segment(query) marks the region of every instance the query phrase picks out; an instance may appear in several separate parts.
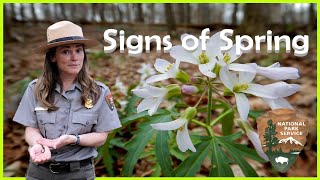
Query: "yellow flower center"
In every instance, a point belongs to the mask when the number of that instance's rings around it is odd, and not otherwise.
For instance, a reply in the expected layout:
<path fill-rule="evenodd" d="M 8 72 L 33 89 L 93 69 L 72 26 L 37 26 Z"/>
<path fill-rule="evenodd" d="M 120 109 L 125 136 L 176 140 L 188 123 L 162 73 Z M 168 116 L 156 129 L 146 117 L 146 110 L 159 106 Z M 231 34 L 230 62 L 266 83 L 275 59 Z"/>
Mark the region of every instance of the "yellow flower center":
<path fill-rule="evenodd" d="M 224 55 L 224 59 L 223 57 L 225 63 L 227 63 L 227 65 L 230 60 L 231 59 L 228 53 L 225 53 Z"/>
<path fill-rule="evenodd" d="M 172 68 L 172 64 L 170 64 L 166 67 L 165 72 L 167 72 Z"/>
<path fill-rule="evenodd" d="M 203 51 L 199 57 L 200 63 L 201 64 L 207 64 L 209 61 L 209 59 Z"/>
<path fill-rule="evenodd" d="M 233 87 L 233 92 L 238 93 L 248 89 L 249 87 L 249 85 L 247 84 L 238 84 Z"/>

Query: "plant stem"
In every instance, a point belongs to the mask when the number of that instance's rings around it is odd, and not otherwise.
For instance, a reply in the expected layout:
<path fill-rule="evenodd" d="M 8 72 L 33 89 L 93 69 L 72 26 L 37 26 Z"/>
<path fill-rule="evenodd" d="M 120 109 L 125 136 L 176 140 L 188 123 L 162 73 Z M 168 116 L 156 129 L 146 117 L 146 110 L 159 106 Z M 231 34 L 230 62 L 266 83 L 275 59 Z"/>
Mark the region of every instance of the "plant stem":
<path fill-rule="evenodd" d="M 200 98 L 194 107 L 197 108 L 197 107 L 201 101 L 206 91 L 208 86 L 206 86 Z"/>
<path fill-rule="evenodd" d="M 214 135 L 214 133 L 211 127 L 211 126 L 208 125 L 202 122 L 195 119 L 193 119 L 190 121 L 196 124 L 205 128 L 206 128 L 206 130 L 208 134 L 209 135 L 213 137 Z"/>
<path fill-rule="evenodd" d="M 217 91 L 215 88 L 216 87 L 211 87 L 213 88 L 213 92 L 214 92 L 227 103 L 230 108 L 236 113 L 236 116 L 240 117 L 238 112 L 231 104 L 227 99 L 218 92 Z"/>
<path fill-rule="evenodd" d="M 210 123 L 212 115 L 212 88 L 210 85 L 208 88 L 208 99 L 207 114 L 207 124 L 210 125 Z"/>

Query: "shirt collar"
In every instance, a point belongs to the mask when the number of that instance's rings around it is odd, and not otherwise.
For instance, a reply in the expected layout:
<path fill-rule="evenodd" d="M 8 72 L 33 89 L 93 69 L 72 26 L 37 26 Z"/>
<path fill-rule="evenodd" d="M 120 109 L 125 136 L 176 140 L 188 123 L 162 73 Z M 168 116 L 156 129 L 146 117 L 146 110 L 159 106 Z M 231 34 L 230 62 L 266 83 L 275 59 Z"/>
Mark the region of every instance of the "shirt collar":
<path fill-rule="evenodd" d="M 77 79 L 76 82 L 72 84 L 68 90 L 68 91 L 73 90 L 75 90 L 75 88 L 79 89 L 82 93 L 83 92 L 82 89 L 81 85 Z M 59 83 L 56 82 L 56 86 L 55 90 L 60 93 L 62 93 L 60 91 L 60 87 L 61 87 Z"/>

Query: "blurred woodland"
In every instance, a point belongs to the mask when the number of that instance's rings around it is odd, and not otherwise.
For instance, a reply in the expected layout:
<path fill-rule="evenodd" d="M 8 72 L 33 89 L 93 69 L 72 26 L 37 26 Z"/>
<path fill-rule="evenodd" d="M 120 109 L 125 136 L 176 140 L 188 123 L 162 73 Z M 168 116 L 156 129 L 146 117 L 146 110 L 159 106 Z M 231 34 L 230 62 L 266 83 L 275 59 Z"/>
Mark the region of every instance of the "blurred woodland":
<path fill-rule="evenodd" d="M 279 173 L 271 167 L 270 163 L 249 162 L 260 176 L 316 176 L 317 169 L 316 112 L 317 101 L 316 90 L 316 60 L 317 52 L 316 31 L 317 13 L 316 4 L 128 4 L 12 4 L 4 4 L 4 59 L 3 63 L 4 71 L 4 162 L 5 176 L 24 176 L 30 158 L 27 152 L 27 144 L 24 139 L 24 127 L 13 122 L 12 119 L 26 87 L 31 80 L 37 78 L 42 72 L 44 56 L 34 54 L 32 50 L 42 44 L 46 43 L 46 28 L 53 23 L 62 20 L 68 20 L 80 25 L 83 29 L 85 36 L 101 41 L 101 45 L 87 51 L 89 58 L 90 73 L 92 77 L 107 84 L 113 90 L 114 99 L 125 100 L 127 96 L 120 93 L 120 89 L 116 85 L 116 81 L 120 80 L 125 87 L 129 88 L 138 84 L 142 74 L 137 72 L 144 63 L 152 66 L 157 58 L 173 60 L 168 53 L 157 52 L 153 45 L 150 53 L 143 53 L 138 57 L 131 57 L 124 53 L 120 53 L 118 48 L 112 53 L 103 53 L 103 34 L 106 29 L 112 28 L 125 31 L 125 36 L 134 35 L 158 35 L 162 37 L 170 33 L 172 45 L 181 44 L 180 35 L 184 33 L 188 33 L 198 36 L 203 28 L 210 28 L 211 34 L 226 28 L 233 29 L 235 35 L 266 35 L 267 30 L 272 30 L 273 35 L 289 35 L 291 39 L 297 35 L 309 35 L 309 53 L 303 57 L 295 57 L 291 48 L 291 53 L 286 53 L 283 46 L 280 53 L 267 53 L 266 43 L 262 44 L 261 53 L 251 52 L 243 55 L 237 61 L 243 63 L 249 63 L 254 62 L 262 66 L 268 66 L 278 61 L 283 66 L 299 68 L 300 79 L 291 80 L 287 82 L 301 84 L 301 90 L 287 99 L 293 107 L 307 119 L 310 125 L 307 143 L 294 164 L 286 173 Z M 112 172 L 106 169 L 106 165 L 100 155 L 96 160 L 96 176 L 119 176 L 124 162 L 124 157 L 128 149 L 124 148 L 124 144 L 133 136 L 133 131 L 137 129 L 134 123 L 124 128 L 114 137 L 119 137 L 118 142 L 112 144 L 113 162 Z M 154 176 L 154 159 L 144 155 L 135 166 L 133 176 Z M 270 111 L 269 107 L 260 99 L 255 97 L 250 97 L 251 108 L 257 112 Z M 210 166 L 209 160 L 205 159 L 197 176 L 207 176 Z M 197 68 L 183 63 L 181 68 L 189 74 L 196 75 Z M 243 176 L 239 167 L 235 165 L 231 167 L 235 176 Z M 116 104 L 120 115 L 125 118 L 126 113 L 120 102 Z M 185 98 L 188 103 L 194 104 L 199 97 L 195 96 L 190 96 Z M 256 78 L 256 82 L 263 84 L 270 83 L 270 81 L 262 78 Z M 244 135 L 240 143 L 253 147 Z M 173 158 L 174 166 L 181 161 L 177 158 Z M 190 130 L 196 133 L 200 129 L 195 126 Z M 251 120 L 252 124 L 256 128 L 255 120 Z M 213 130 L 219 134 L 219 128 Z M 231 102 L 235 103 L 234 98 L 230 98 Z"/>

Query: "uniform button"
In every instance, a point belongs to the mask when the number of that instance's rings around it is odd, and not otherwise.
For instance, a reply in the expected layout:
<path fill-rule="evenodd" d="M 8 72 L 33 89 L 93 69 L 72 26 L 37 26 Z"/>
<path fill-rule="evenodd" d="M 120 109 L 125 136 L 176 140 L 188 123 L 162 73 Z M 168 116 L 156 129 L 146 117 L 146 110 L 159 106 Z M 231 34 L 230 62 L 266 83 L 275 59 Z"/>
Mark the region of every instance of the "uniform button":
<path fill-rule="evenodd" d="M 69 114 L 69 110 L 67 110 L 63 111 L 67 114 Z"/>
<path fill-rule="evenodd" d="M 89 122 L 87 120 L 86 125 L 89 125 Z"/>
<path fill-rule="evenodd" d="M 40 120 L 40 123 L 43 123 L 43 120 Z"/>

